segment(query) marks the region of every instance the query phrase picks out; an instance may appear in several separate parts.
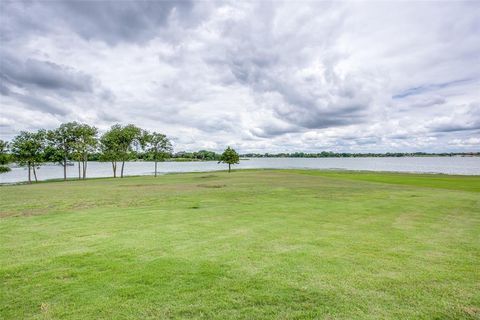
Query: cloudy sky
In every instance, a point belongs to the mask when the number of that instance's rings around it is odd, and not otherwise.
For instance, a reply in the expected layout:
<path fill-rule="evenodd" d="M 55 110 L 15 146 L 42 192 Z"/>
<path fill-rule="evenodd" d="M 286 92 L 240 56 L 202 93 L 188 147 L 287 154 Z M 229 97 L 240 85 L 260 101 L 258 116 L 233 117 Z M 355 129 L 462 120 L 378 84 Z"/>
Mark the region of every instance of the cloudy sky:
<path fill-rule="evenodd" d="M 88 1 L 9 2 L 1 0 L 0 8 L 0 137 L 8 140 L 20 131 L 55 127 L 63 122 L 75 120 L 92 124 L 104 131 L 114 123 L 132 123 L 144 128 L 165 133 L 173 139 L 176 151 L 205 149 L 220 150 L 229 144 L 243 152 L 321 151 L 326 150 L 351 152 L 424 151 L 480 151 L 480 2 L 359 2 L 345 3 L 281 1 L 232 2 Z"/>

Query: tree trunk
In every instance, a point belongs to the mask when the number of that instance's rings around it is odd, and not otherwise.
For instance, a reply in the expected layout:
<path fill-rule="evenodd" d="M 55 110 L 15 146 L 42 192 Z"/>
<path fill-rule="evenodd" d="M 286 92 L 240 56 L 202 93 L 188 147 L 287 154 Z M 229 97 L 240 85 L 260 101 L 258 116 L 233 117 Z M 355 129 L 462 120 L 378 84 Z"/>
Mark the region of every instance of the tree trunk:
<path fill-rule="evenodd" d="M 32 183 L 31 178 L 31 166 L 29 162 L 28 165 L 28 181 L 30 185 Z"/>
<path fill-rule="evenodd" d="M 227 164 L 229 165 L 229 174 L 231 171 L 231 164 Z"/>
<path fill-rule="evenodd" d="M 68 158 L 64 157 L 63 165 L 64 177 L 64 181 L 67 180 L 67 159 Z"/>
<path fill-rule="evenodd" d="M 35 182 L 39 182 L 38 181 L 35 168 L 35 163 L 33 166 L 33 170 L 35 181 Z"/>
<path fill-rule="evenodd" d="M 155 159 L 155 177 L 157 177 L 157 162 Z"/>
<path fill-rule="evenodd" d="M 116 162 L 112 161 L 113 176 L 115 179 L 116 177 Z"/>
<path fill-rule="evenodd" d="M 121 178 L 123 178 L 124 174 L 124 167 L 125 161 L 122 161 L 121 172 Z"/>
<path fill-rule="evenodd" d="M 81 179 L 81 164 L 80 160 L 76 161 L 78 162 L 78 178 Z"/>
<path fill-rule="evenodd" d="M 83 170 L 83 179 L 86 179 L 87 164 L 88 162 L 88 157 L 85 153 L 84 157 Z"/>

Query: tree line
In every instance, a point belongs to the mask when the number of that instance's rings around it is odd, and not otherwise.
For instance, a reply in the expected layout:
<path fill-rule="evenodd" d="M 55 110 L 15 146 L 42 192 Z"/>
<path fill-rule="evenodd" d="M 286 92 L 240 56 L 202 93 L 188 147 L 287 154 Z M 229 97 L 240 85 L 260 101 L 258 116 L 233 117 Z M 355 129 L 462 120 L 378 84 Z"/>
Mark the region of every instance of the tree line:
<path fill-rule="evenodd" d="M 228 147 L 223 154 L 219 155 L 214 152 L 203 150 L 191 153 L 182 152 L 172 156 L 173 147 L 171 142 L 165 134 L 142 129 L 132 124 L 125 125 L 115 124 L 106 132 L 100 136 L 97 128 L 86 124 L 75 122 L 62 123 L 58 128 L 51 130 L 40 129 L 34 132 L 22 131 L 9 143 L 0 139 L 0 174 L 10 171 L 9 163 L 14 162 L 18 165 L 27 168 L 29 184 L 32 180 L 38 181 L 37 172 L 38 167 L 43 163 L 50 162 L 61 165 L 63 169 L 63 179 L 67 181 L 67 167 L 76 163 L 78 168 L 78 179 L 87 179 L 87 173 L 88 161 L 95 160 L 111 163 L 113 177 L 124 177 L 126 161 L 140 159 L 154 162 L 154 176 L 158 175 L 158 162 L 172 157 L 180 159 L 214 160 L 220 163 L 228 163 L 230 172 L 231 164 L 239 164 L 239 156 L 232 148 Z"/>
<path fill-rule="evenodd" d="M 351 158 L 360 157 L 417 157 L 440 156 L 480 156 L 480 152 L 463 152 L 437 153 L 415 152 L 411 153 L 405 152 L 398 152 L 376 153 L 343 153 L 327 151 L 321 151 L 323 152 L 315 153 L 296 152 L 294 153 L 266 153 L 262 154 L 258 153 L 248 153 L 240 155 L 246 158 L 338 158 L 353 157 Z"/>
<path fill-rule="evenodd" d="M 135 153 L 141 150 L 148 155 L 149 159 L 155 162 L 155 176 L 157 176 L 157 163 L 172 151 L 172 144 L 165 134 L 145 130 L 131 124 L 125 125 L 115 124 L 109 130 L 99 137 L 97 128 L 89 125 L 76 122 L 62 123 L 58 128 L 51 130 L 41 129 L 35 132 L 21 131 L 10 143 L 0 140 L 0 173 L 9 171 L 8 163 L 13 162 L 20 166 L 26 167 L 28 174 L 28 182 L 32 183 L 32 175 L 34 180 L 38 181 L 36 169 L 43 163 L 52 162 L 61 165 L 63 169 L 63 179 L 67 181 L 67 167 L 76 161 L 78 167 L 78 179 L 86 179 L 89 156 L 94 153 L 98 153 L 100 161 L 111 162 L 112 166 L 113 177 L 117 177 L 119 171 L 120 177 L 124 177 L 125 163 L 135 157 Z"/>

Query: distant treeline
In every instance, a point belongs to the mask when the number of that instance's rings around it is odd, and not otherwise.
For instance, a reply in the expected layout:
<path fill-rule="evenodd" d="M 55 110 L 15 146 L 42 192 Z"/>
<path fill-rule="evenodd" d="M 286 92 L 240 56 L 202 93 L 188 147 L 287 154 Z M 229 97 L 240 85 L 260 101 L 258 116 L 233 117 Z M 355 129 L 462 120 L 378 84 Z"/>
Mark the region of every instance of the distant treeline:
<path fill-rule="evenodd" d="M 420 157 L 443 156 L 447 157 L 456 156 L 480 156 L 480 152 L 454 153 L 427 153 L 423 152 L 405 153 L 393 153 L 389 152 L 385 153 L 340 153 L 324 151 L 319 153 L 306 153 L 302 152 L 288 153 L 266 153 L 262 154 L 256 153 L 248 153 L 240 155 L 246 158 L 326 158 L 339 157 L 344 158 L 367 157 Z"/>
<path fill-rule="evenodd" d="M 159 161 L 219 161 L 222 154 L 211 151 L 203 150 L 193 152 L 189 152 L 183 151 L 174 153 L 172 152 L 165 152 Z M 145 161 L 154 161 L 153 155 L 149 152 L 136 151 L 132 151 L 132 156 L 130 160 Z M 102 161 L 102 153 L 96 152 L 89 155 L 88 158 L 89 161 Z"/>

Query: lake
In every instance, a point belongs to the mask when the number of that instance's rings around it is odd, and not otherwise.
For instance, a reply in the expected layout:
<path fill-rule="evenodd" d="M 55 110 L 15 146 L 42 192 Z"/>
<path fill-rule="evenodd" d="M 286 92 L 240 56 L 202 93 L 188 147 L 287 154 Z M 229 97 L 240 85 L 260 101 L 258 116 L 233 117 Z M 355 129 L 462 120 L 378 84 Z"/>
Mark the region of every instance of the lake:
<path fill-rule="evenodd" d="M 454 174 L 459 175 L 480 175 L 480 157 L 403 157 L 391 158 L 256 158 L 240 161 L 240 164 L 232 167 L 241 169 L 256 168 L 295 169 L 332 169 L 401 172 Z M 207 162 L 162 162 L 158 164 L 158 172 L 161 174 L 173 172 L 195 172 L 225 170 L 229 166 L 213 161 Z M 154 162 L 127 162 L 125 166 L 125 175 L 153 175 Z M 107 177 L 112 176 L 111 164 L 103 162 L 88 162 L 87 177 Z M 63 170 L 61 166 L 49 164 L 40 167 L 37 172 L 38 180 L 57 179 L 63 178 Z M 27 181 L 27 170 L 23 168 L 12 168 L 11 172 L 0 175 L 0 183 L 9 183 Z M 69 166 L 67 170 L 68 176 L 74 178 L 78 176 L 77 166 Z"/>

